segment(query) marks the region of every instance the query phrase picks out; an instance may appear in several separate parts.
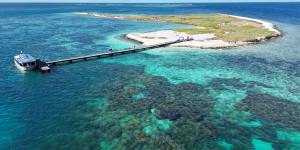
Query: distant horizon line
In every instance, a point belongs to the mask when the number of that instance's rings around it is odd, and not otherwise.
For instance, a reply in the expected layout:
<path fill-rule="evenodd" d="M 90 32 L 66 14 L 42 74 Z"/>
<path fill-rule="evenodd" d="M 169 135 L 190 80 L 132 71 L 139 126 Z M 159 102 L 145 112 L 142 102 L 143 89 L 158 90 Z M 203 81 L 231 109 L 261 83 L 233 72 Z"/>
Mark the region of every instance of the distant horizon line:
<path fill-rule="evenodd" d="M 214 3 L 300 3 L 300 1 L 280 1 L 276 2 L 264 1 L 251 1 L 247 2 L 174 2 L 176 3 L 168 2 L 155 3 L 149 2 L 108 2 L 110 3 L 104 2 L 0 2 L 1 3 L 7 3 L 5 4 L 14 3 L 31 3 L 35 4 L 50 3 L 56 3 L 77 4 L 197 4 Z"/>

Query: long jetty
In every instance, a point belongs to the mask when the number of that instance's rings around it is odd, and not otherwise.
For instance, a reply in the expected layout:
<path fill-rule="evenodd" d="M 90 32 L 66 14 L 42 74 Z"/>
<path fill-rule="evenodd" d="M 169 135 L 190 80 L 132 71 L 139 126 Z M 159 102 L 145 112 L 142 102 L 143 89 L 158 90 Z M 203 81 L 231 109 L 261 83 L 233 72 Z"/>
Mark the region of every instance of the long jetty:
<path fill-rule="evenodd" d="M 107 52 L 103 53 L 99 53 L 95 54 L 69 58 L 56 60 L 54 61 L 46 61 L 46 62 L 39 60 L 37 62 L 37 68 L 42 72 L 50 72 L 50 67 L 52 66 L 71 63 L 77 62 L 90 60 L 94 59 L 105 58 L 120 55 L 131 53 L 133 53 L 147 50 L 152 49 L 168 46 L 168 45 L 194 40 L 190 38 L 186 38 L 188 39 L 179 39 L 175 41 L 170 41 L 153 45 L 137 47 L 138 48 L 133 48 L 121 50 Z"/>

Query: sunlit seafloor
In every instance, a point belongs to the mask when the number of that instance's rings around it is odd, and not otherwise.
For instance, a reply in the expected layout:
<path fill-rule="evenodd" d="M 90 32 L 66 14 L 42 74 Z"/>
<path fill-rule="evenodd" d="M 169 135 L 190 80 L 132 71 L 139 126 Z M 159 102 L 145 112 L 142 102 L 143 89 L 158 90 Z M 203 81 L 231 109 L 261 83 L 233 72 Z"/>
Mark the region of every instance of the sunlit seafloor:
<path fill-rule="evenodd" d="M 0 33 L 0 73 L 0 149 L 30 150 L 35 149 L 163 149 L 215 149 L 234 150 L 238 149 L 273 150 L 300 150 L 300 34 L 300 19 L 299 4 L 273 4 L 269 7 L 261 7 L 265 4 L 248 4 L 196 4 L 192 5 L 178 4 L 148 5 L 130 4 L 25 4 L 1 4 Z M 21 50 L 43 60 L 50 60 L 99 52 L 104 52 L 107 48 L 120 49 L 139 45 L 121 38 L 124 33 L 152 31 L 162 29 L 170 29 L 180 25 L 87 17 L 70 14 L 75 11 L 92 11 L 116 13 L 173 14 L 196 13 L 211 13 L 215 12 L 235 14 L 268 20 L 277 25 L 285 36 L 261 44 L 221 50 L 179 48 L 164 48 L 99 60 L 53 67 L 51 73 L 43 74 L 36 72 L 22 73 L 15 68 L 11 58 Z"/>

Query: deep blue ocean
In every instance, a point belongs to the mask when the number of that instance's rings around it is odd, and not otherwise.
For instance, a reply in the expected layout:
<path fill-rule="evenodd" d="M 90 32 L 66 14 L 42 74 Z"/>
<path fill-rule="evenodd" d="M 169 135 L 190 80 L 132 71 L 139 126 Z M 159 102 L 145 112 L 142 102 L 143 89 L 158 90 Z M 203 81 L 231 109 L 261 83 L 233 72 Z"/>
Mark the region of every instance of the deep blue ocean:
<path fill-rule="evenodd" d="M 42 4 L 0 3 L 0 150 L 32 150 L 63 149 L 80 150 L 101 149 L 105 150 L 128 149 L 179 149 L 244 150 L 300 150 L 300 3 L 208 3 L 186 4 Z M 52 73 L 44 74 L 37 72 L 19 72 L 13 62 L 13 57 L 21 51 L 43 60 L 55 60 L 61 58 L 104 52 L 109 48 L 118 49 L 133 47 L 139 45 L 121 38 L 125 33 L 142 32 L 175 28 L 182 25 L 126 20 L 118 20 L 75 15 L 73 12 L 92 12 L 126 14 L 185 14 L 208 13 L 224 13 L 261 19 L 274 23 L 284 36 L 263 43 L 224 50 L 176 48 L 164 48 L 98 60 L 52 67 Z"/>

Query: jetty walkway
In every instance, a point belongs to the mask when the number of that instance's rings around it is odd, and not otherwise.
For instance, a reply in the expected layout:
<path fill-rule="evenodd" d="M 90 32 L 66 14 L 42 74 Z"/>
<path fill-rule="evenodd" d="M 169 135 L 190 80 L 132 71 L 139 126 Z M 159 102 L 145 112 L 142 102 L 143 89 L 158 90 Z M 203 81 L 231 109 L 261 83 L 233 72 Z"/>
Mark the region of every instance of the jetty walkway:
<path fill-rule="evenodd" d="M 168 45 L 194 40 L 190 38 L 186 38 L 188 39 L 179 39 L 175 41 L 170 41 L 153 45 L 137 47 L 137 48 L 124 49 L 124 50 L 111 51 L 103 53 L 99 53 L 95 54 L 69 58 L 56 60 L 54 61 L 45 61 L 45 62 L 40 60 L 37 62 L 38 66 L 37 64 L 38 69 L 42 72 L 50 72 L 50 67 L 52 66 L 66 64 L 77 62 L 90 60 L 94 59 L 105 58 L 120 55 L 131 53 L 133 53 L 147 50 L 152 49 L 168 46 Z"/>

